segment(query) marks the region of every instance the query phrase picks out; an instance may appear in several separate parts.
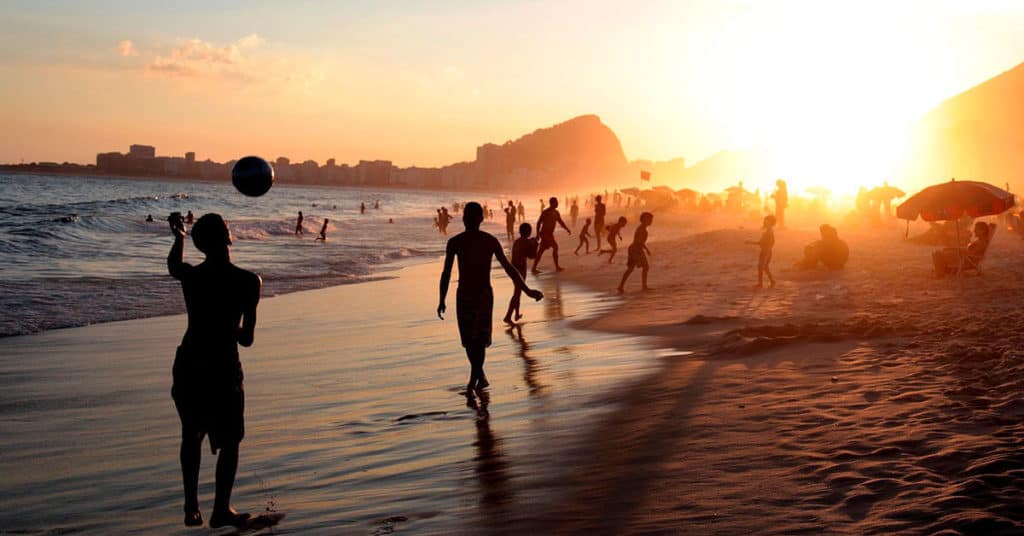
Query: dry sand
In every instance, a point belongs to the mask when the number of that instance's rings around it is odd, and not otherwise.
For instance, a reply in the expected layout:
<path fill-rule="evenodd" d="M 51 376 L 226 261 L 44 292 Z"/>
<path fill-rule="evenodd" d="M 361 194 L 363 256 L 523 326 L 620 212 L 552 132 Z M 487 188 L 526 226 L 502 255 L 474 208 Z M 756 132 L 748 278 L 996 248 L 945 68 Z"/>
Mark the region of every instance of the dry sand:
<path fill-rule="evenodd" d="M 930 273 L 930 248 L 904 242 L 902 227 L 863 230 L 839 229 L 852 251 L 845 271 L 787 271 L 802 254 L 802 246 L 817 238 L 816 228 L 778 231 L 773 264 L 778 287 L 755 291 L 757 249 L 742 242 L 758 238 L 756 226 L 692 233 L 698 224 L 652 226 L 651 292 L 639 293 L 639 272 L 627 285 L 626 303 L 615 311 L 582 323 L 582 327 L 653 336 L 680 352 L 666 356 L 660 372 L 609 395 L 619 405 L 614 413 L 553 461 L 545 497 L 521 511 L 514 531 L 683 534 L 906 533 L 987 534 L 1024 533 L 1024 451 L 1022 342 L 1024 337 L 1016 299 L 1024 270 L 1024 243 L 1004 230 L 998 231 L 978 278 L 935 280 Z M 559 276 L 606 292 L 614 289 L 623 270 L 624 256 L 612 267 L 596 256 L 574 257 L 566 247 L 566 271 Z M 632 220 L 623 236 L 632 236 Z"/>

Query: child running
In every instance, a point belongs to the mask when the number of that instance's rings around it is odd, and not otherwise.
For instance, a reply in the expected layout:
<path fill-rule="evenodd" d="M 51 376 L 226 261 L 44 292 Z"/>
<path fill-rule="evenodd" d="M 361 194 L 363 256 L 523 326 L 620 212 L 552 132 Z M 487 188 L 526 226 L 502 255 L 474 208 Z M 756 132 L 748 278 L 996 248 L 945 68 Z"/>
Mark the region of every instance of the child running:
<path fill-rule="evenodd" d="M 528 287 L 519 273 L 508 260 L 499 241 L 492 235 L 479 229 L 483 219 L 483 207 L 477 202 L 468 202 L 463 209 L 463 220 L 466 230 L 447 241 L 444 265 L 439 284 L 439 303 L 437 309 L 438 317 L 442 319 L 446 309 L 445 303 L 454 262 L 458 256 L 459 278 L 456 301 L 456 313 L 461 341 L 471 365 L 471 373 L 467 388 L 467 397 L 475 390 L 483 389 L 489 385 L 483 369 L 486 351 L 492 340 L 493 293 L 490 283 L 491 264 L 495 256 L 517 288 L 535 300 L 543 299 L 543 294 Z"/>
<path fill-rule="evenodd" d="M 511 255 L 511 263 L 520 274 L 525 282 L 527 270 L 527 258 L 535 258 L 538 245 L 536 239 L 529 238 L 532 232 L 532 226 L 528 223 L 522 223 L 518 228 L 520 237 L 513 243 Z M 514 310 L 516 322 L 522 318 L 520 312 L 521 290 L 516 286 L 503 321 L 508 324 L 513 324 L 512 316 Z"/>
<path fill-rule="evenodd" d="M 763 288 L 763 275 L 766 274 L 769 280 L 770 287 L 774 288 L 775 281 L 770 271 L 769 266 L 772 256 L 772 250 L 775 242 L 773 229 L 776 223 L 776 217 L 772 215 L 767 215 L 763 221 L 763 232 L 759 241 L 747 241 L 747 244 L 756 245 L 760 245 L 760 250 L 758 262 L 758 281 L 755 288 Z"/>
<path fill-rule="evenodd" d="M 580 241 L 578 246 L 574 252 L 575 255 L 578 255 L 578 252 L 581 247 L 585 247 L 585 254 L 589 254 L 589 235 L 590 237 L 589 230 L 592 222 L 591 218 L 586 218 L 585 223 L 580 233 L 579 237 Z"/>
<path fill-rule="evenodd" d="M 621 279 L 620 284 L 617 290 L 620 294 L 624 292 L 624 285 L 627 280 L 635 268 L 638 267 L 642 269 L 642 290 L 646 291 L 650 290 L 647 284 L 648 279 L 649 265 L 647 256 L 651 254 L 649 249 L 646 245 L 648 234 L 647 228 L 653 223 L 653 214 L 649 212 L 643 212 L 640 217 L 640 224 L 635 231 L 633 241 L 628 248 L 627 268 Z"/>
<path fill-rule="evenodd" d="M 607 226 L 607 241 L 610 247 L 608 250 L 600 250 L 598 254 L 599 256 L 606 253 L 610 253 L 609 264 L 611 264 L 615 255 L 617 252 L 617 240 L 622 240 L 621 232 L 622 228 L 627 224 L 627 218 L 620 216 L 617 221 L 611 225 Z"/>

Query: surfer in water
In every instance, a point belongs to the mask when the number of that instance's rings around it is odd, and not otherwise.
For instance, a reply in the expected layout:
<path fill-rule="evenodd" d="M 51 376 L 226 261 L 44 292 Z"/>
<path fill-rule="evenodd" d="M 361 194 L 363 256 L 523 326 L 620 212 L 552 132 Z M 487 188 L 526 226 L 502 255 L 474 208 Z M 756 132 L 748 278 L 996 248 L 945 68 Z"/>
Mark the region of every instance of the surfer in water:
<path fill-rule="evenodd" d="M 246 526 L 250 516 L 236 511 L 231 507 L 230 500 L 238 465 L 239 445 L 244 436 L 244 403 L 243 376 L 237 345 L 248 347 L 253 343 L 257 307 L 263 282 L 257 274 L 235 266 L 230 259 L 231 236 L 227 225 L 218 214 L 206 214 L 197 220 L 191 231 L 194 244 L 207 258 L 196 267 L 184 262 L 184 219 L 177 212 L 168 219 L 175 240 L 167 258 L 168 272 L 181 283 L 188 319 L 187 329 L 174 359 L 172 394 L 181 424 L 180 458 L 184 490 L 184 523 L 188 526 L 201 526 L 203 521 L 198 502 L 198 482 L 203 438 L 208 436 L 212 453 L 217 454 L 215 500 L 209 527 Z"/>

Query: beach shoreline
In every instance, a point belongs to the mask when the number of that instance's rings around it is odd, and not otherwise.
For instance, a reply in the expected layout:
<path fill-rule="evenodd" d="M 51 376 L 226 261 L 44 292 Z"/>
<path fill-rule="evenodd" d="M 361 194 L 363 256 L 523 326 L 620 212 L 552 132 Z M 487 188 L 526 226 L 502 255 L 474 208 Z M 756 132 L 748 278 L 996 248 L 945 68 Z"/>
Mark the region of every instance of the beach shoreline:
<path fill-rule="evenodd" d="M 848 267 L 840 271 L 789 269 L 816 234 L 811 228 L 778 231 L 773 269 L 779 284 L 773 289 L 754 289 L 757 250 L 742 243 L 756 238 L 756 229 L 732 227 L 698 232 L 651 243 L 651 292 L 639 292 L 638 274 L 634 274 L 620 307 L 576 324 L 581 328 L 649 337 L 675 352 L 663 352 L 659 369 L 611 394 L 616 410 L 579 440 L 571 454 L 552 463 L 561 469 L 544 499 L 527 508 L 516 529 L 559 532 L 757 534 L 828 533 L 1014 533 L 1024 530 L 1023 518 L 1015 509 L 1024 481 L 1024 459 L 1015 445 L 1024 439 L 1017 387 L 1024 384 L 1021 321 L 1010 321 L 1014 284 L 1023 274 L 1024 248 L 1015 235 L 998 232 L 980 278 L 935 280 L 931 273 L 930 248 L 904 241 L 895 227 L 846 230 L 852 253 Z M 599 292 L 613 293 L 624 266 L 609 267 L 593 256 L 565 256 L 563 277 Z"/>

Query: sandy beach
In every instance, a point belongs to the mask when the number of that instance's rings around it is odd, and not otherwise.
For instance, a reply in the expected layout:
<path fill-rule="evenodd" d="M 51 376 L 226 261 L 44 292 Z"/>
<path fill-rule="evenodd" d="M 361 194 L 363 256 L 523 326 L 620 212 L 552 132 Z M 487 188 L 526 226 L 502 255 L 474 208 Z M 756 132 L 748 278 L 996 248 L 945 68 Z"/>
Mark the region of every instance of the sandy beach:
<path fill-rule="evenodd" d="M 1023 270 L 1024 248 L 1016 235 L 998 231 L 979 277 L 938 280 L 931 276 L 930 247 L 904 242 L 902 226 L 840 232 L 853 251 L 845 271 L 787 271 L 818 233 L 803 229 L 778 231 L 773 266 L 779 283 L 775 289 L 755 290 L 756 247 L 742 244 L 757 237 L 757 229 L 749 227 L 705 231 L 652 244 L 651 292 L 640 293 L 637 275 L 627 286 L 626 302 L 613 313 L 579 322 L 582 327 L 654 337 L 681 353 L 662 358 L 660 371 L 612 394 L 618 408 L 594 430 L 583 431 L 577 450 L 561 466 L 543 515 L 526 515 L 523 528 L 562 533 L 664 533 L 701 534 L 888 533 L 1009 534 L 1024 531 L 1019 504 L 1024 483 L 1020 391 L 1024 370 L 1019 362 L 1022 337 L 1014 297 Z M 592 255 L 569 259 L 563 277 L 608 292 L 615 288 L 622 269 Z"/>
<path fill-rule="evenodd" d="M 274 534 L 492 533 L 706 534 L 885 533 L 1000 534 L 1024 531 L 1018 506 L 1023 485 L 1019 390 L 1024 374 L 1017 360 L 1021 340 L 1012 300 L 1024 250 L 1016 236 L 1000 231 L 977 278 L 936 280 L 930 276 L 929 247 L 904 242 L 901 227 L 840 231 L 853 250 L 846 270 L 801 272 L 788 269 L 816 234 L 809 226 L 778 231 L 774 260 L 777 288 L 755 290 L 756 226 L 682 217 L 657 219 L 652 229 L 651 292 L 640 292 L 637 273 L 622 298 L 614 293 L 625 258 L 561 255 L 567 271 L 530 277 L 547 299 L 527 306 L 519 330 L 497 327 L 487 366 L 493 384 L 482 408 L 459 394 L 468 369 L 452 321 L 433 317 L 439 262 L 399 269 L 383 280 L 274 297 L 261 303 L 256 345 L 243 352 L 247 395 L 247 425 L 235 502 L 244 509 L 288 514 Z M 0 527 L 16 533 L 197 533 L 181 527 L 176 416 L 169 396 L 171 356 L 185 324 L 181 315 L 113 323 L 0 339 L 3 421 L 0 456 L 5 502 Z M 206 455 L 199 494 L 206 505 L 212 494 L 212 458 Z M 496 324 L 510 285 L 495 271 Z"/>

